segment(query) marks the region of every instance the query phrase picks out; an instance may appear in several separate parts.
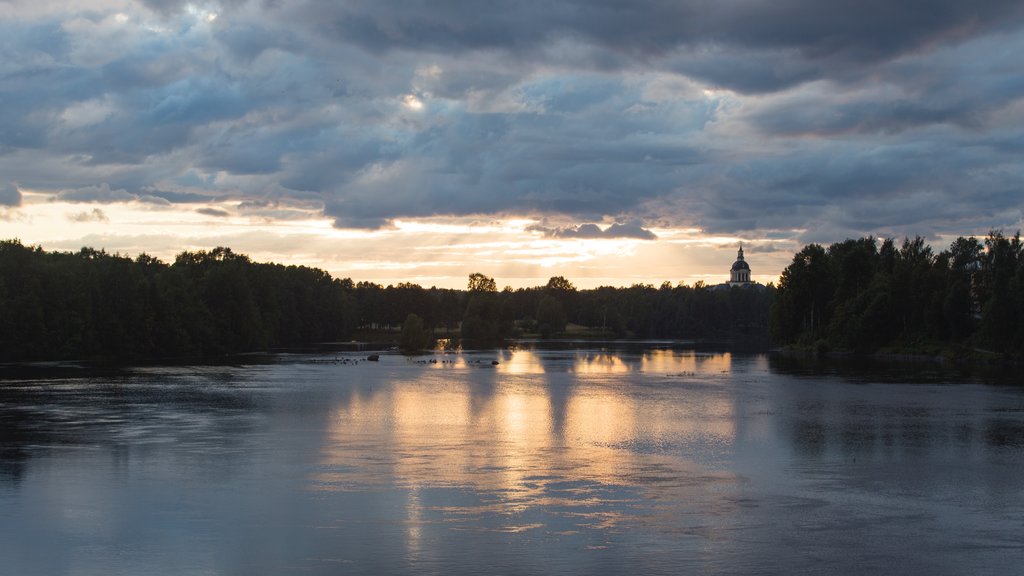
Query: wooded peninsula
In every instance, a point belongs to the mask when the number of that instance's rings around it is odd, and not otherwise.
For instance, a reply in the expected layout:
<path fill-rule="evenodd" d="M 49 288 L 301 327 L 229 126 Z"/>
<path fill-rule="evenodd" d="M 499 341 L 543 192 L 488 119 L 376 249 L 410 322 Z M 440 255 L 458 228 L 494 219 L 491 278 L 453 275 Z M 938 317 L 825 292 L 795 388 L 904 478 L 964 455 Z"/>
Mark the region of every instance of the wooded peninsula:
<path fill-rule="evenodd" d="M 236 353 L 296 348 L 354 339 L 391 343 L 408 351 L 431 348 L 439 337 L 466 347 L 491 347 L 513 338 L 628 339 L 676 339 L 727 342 L 759 342 L 819 351 L 949 353 L 976 350 L 1017 357 L 1024 349 L 1024 258 L 1019 233 L 1011 238 L 994 231 L 984 240 L 957 238 L 948 249 L 935 254 L 922 238 L 908 239 L 898 248 L 892 239 L 861 238 L 823 246 L 811 243 L 796 254 L 776 286 L 647 285 L 578 289 L 565 277 L 553 276 L 545 286 L 498 290 L 494 279 L 480 273 L 470 274 L 466 291 L 406 284 L 386 285 L 335 278 L 318 268 L 254 262 L 228 248 L 180 253 L 171 264 L 144 254 L 132 258 L 86 247 L 77 252 L 51 252 L 13 240 L 0 241 L 0 361 L 81 360 L 108 362 L 216 357 Z"/>

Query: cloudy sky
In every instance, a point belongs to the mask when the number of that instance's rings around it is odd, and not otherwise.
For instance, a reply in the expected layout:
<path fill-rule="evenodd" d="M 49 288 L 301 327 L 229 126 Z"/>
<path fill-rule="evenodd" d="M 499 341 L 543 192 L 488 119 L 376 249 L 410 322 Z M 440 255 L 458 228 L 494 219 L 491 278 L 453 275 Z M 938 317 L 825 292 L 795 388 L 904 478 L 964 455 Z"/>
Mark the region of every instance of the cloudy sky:
<path fill-rule="evenodd" d="M 353 279 L 460 287 L 474 270 L 496 277 L 499 286 L 537 285 L 558 274 L 582 286 L 723 280 L 742 240 L 756 280 L 773 281 L 801 245 L 867 235 L 923 235 L 942 248 L 956 235 L 1021 228 L 1024 190 L 1024 2 L 975 0 L 489 0 L 226 0 L 206 3 L 171 0 L 0 0 L 0 236 L 62 251 L 87 245 L 133 255 L 143 251 L 170 260 L 177 251 L 227 245 L 256 259 L 314 265 Z"/>

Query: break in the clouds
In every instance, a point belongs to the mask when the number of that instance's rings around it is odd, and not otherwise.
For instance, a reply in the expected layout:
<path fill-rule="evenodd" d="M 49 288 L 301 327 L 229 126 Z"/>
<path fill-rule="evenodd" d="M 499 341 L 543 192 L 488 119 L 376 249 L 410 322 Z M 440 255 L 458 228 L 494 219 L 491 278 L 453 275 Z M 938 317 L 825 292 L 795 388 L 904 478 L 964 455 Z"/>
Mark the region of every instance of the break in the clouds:
<path fill-rule="evenodd" d="M 175 206 L 218 218 L 228 214 L 216 206 L 302 206 L 299 211 L 264 209 L 261 219 L 285 219 L 313 210 L 342 228 L 382 229 L 401 219 L 440 216 L 523 216 L 567 222 L 629 222 L 602 229 L 594 225 L 537 229 L 552 238 L 655 237 L 647 228 L 680 227 L 753 237 L 783 230 L 804 240 L 861 234 L 956 234 L 1019 224 L 1024 141 L 1024 5 L 1017 1 L 677 1 L 647 0 L 459 1 L 215 2 L 92 0 L 81 2 L 0 2 L 0 182 L 0 205 L 19 205 L 22 190 L 80 203 L 139 202 Z"/>

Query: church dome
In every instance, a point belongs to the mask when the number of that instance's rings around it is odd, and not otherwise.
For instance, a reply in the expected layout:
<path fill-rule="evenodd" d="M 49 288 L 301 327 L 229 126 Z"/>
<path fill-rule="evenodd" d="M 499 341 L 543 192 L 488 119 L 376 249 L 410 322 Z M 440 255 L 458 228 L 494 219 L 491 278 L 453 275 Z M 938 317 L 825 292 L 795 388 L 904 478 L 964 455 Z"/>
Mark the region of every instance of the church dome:
<path fill-rule="evenodd" d="M 750 267 L 746 262 L 744 258 L 743 250 L 741 245 L 738 250 L 737 257 L 731 268 L 729 285 L 733 286 L 740 285 L 748 285 L 753 284 L 751 280 L 751 271 Z"/>

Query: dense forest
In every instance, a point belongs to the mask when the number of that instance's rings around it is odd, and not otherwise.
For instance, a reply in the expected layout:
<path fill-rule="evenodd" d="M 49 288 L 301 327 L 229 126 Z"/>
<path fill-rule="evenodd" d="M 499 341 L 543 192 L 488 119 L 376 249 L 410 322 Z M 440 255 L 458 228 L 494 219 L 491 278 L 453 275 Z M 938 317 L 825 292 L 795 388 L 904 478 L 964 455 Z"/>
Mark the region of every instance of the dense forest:
<path fill-rule="evenodd" d="M 861 352 L 888 351 L 897 352 L 971 354 L 988 352 L 1020 356 L 1024 351 L 1024 258 L 1019 231 L 1013 238 L 995 230 L 982 242 L 975 238 L 957 238 L 948 249 L 935 254 L 922 238 L 906 239 L 899 248 L 891 238 L 880 243 L 870 237 L 834 243 L 827 248 L 814 244 L 804 247 L 782 273 L 771 312 L 771 335 L 776 342 L 825 350 L 834 349 Z"/>
<path fill-rule="evenodd" d="M 228 248 L 180 253 L 171 264 L 144 254 L 133 258 L 84 247 L 78 252 L 50 252 L 12 240 L 0 242 L 0 362 L 61 359 L 119 361 L 142 359 L 207 357 L 360 338 L 393 341 L 413 350 L 430 345 L 434 337 L 455 338 L 467 346 L 492 346 L 513 337 L 667 338 L 733 340 L 766 338 L 773 288 L 731 289 L 666 284 L 578 290 L 566 279 L 556 275 L 543 287 L 498 290 L 495 280 L 480 273 L 470 275 L 467 290 L 427 288 L 407 283 L 386 286 L 331 277 L 327 272 L 307 267 L 254 262 Z"/>
<path fill-rule="evenodd" d="M 510 338 L 652 338 L 763 342 L 769 333 L 776 343 L 816 350 L 1024 354 L 1024 251 L 1019 234 L 1009 238 L 996 230 L 983 240 L 958 237 L 947 250 L 936 253 L 919 237 L 902 243 L 870 237 L 802 248 L 782 274 L 779 286 L 737 288 L 664 284 L 578 290 L 566 277 L 553 276 L 545 286 L 498 290 L 495 280 L 481 273 L 470 274 L 466 290 L 427 288 L 408 283 L 387 286 L 336 278 L 321 269 L 256 262 L 227 248 L 181 253 L 169 264 L 145 254 L 132 258 L 86 247 L 77 252 L 50 252 L 12 240 L 0 242 L 0 362 L 65 359 L 110 361 L 210 357 L 242 352 L 301 347 L 356 338 L 400 344 L 406 350 L 430 348 L 437 337 L 468 347 L 492 347 Z"/>
<path fill-rule="evenodd" d="M 0 359 L 7 361 L 50 359 L 86 359 L 109 360 L 172 357 L 198 357 L 331 340 L 350 332 L 357 316 L 350 286 L 317 269 L 256 263 L 223 247 L 207 252 L 184 252 L 170 265 L 144 254 L 132 259 L 88 248 L 75 253 L 46 252 L 37 247 L 25 247 L 17 241 L 0 242 Z"/>

